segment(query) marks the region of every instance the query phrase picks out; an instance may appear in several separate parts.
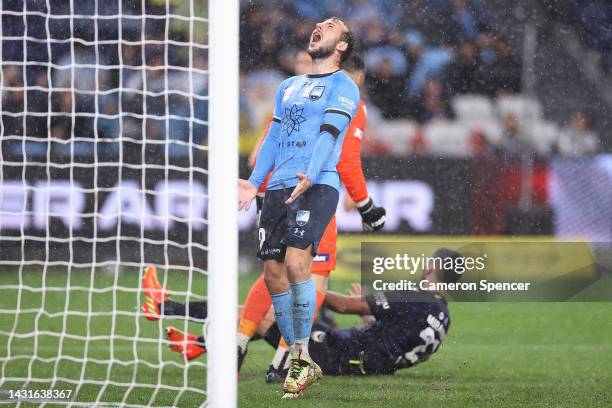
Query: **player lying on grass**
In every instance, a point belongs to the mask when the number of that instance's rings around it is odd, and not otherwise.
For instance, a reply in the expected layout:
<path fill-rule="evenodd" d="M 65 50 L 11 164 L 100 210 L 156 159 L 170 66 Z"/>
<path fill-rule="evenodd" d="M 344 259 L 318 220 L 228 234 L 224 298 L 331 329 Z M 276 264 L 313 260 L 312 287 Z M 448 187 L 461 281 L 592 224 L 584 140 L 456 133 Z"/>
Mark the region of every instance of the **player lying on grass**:
<path fill-rule="evenodd" d="M 321 380 L 322 372 L 309 355 L 308 345 L 317 299 L 315 286 L 311 276 L 311 263 L 326 227 L 336 211 L 339 196 L 340 180 L 336 169 L 345 135 L 359 103 L 359 91 L 356 85 L 339 67 L 351 54 L 354 41 L 352 33 L 340 18 L 331 18 L 315 25 L 307 50 L 313 60 L 308 75 L 294 76 L 283 81 L 278 88 L 275 104 L 273 122 L 259 152 L 254 170 L 248 180 L 239 180 L 238 197 L 238 208 L 248 210 L 260 187 L 271 171 L 261 212 L 259 230 L 260 245 L 257 256 L 264 261 L 264 279 L 274 307 L 275 319 L 286 343 L 290 346 L 291 363 L 283 388 L 283 398 L 297 398 L 312 384 Z"/>
<path fill-rule="evenodd" d="M 376 231 L 383 228 L 386 213 L 384 208 L 375 206 L 373 201 L 369 196 L 361 162 L 361 143 L 366 127 L 367 115 L 364 101 L 360 100 L 358 108 L 346 134 L 337 168 L 340 178 L 348 193 L 348 197 L 354 202 L 361 215 L 364 231 Z M 272 301 L 265 284 L 263 274 L 251 287 L 245 302 L 238 330 L 238 363 L 239 371 L 246 354 L 248 343 L 255 334 L 257 329 L 266 316 L 271 311 Z M 336 219 L 334 215 L 326 228 L 317 249 L 317 253 L 312 262 L 312 277 L 317 293 L 317 301 L 315 307 L 315 316 L 321 304 L 328 286 L 329 273 L 335 269 L 336 261 L 336 242 L 337 238 Z M 283 374 L 282 370 L 290 363 L 287 357 L 288 348 L 285 342 L 282 338 L 266 375 L 266 380 L 277 382 L 278 376 Z M 361 89 L 365 76 L 365 64 L 358 55 L 352 54 L 350 58 L 341 65 L 343 70 Z M 299 52 L 296 57 L 295 71 L 298 75 L 306 72 L 299 72 L 309 66 L 305 62 L 311 58 L 306 52 Z M 259 190 L 257 204 L 259 212 L 267 183 L 263 183 Z M 258 145 L 250 158 L 250 165 L 254 167 Z M 259 144 L 263 142 L 267 132 L 265 132 Z"/>
<path fill-rule="evenodd" d="M 362 297 L 358 290 L 348 296 L 330 291 L 325 295 L 325 305 L 337 313 L 354 314 L 367 318 L 364 327 L 345 329 L 334 329 L 320 322 L 314 322 L 309 343 L 312 358 L 319 364 L 325 374 L 340 375 L 392 374 L 398 369 L 410 367 L 425 361 L 436 351 L 447 334 L 450 324 L 450 317 L 446 302 L 441 293 L 420 290 L 412 291 L 397 291 L 377 292 Z M 180 353 L 188 360 L 206 352 L 204 337 L 185 334 L 169 326 L 167 333 L 171 349 Z M 452 268 L 432 269 L 424 269 L 420 278 L 430 283 L 455 282 L 462 276 Z M 450 258 L 453 265 L 460 256 L 457 252 L 442 247 L 433 253 L 432 257 L 442 259 L 445 266 Z M 275 323 L 266 331 L 265 340 L 276 348 L 281 336 Z"/>

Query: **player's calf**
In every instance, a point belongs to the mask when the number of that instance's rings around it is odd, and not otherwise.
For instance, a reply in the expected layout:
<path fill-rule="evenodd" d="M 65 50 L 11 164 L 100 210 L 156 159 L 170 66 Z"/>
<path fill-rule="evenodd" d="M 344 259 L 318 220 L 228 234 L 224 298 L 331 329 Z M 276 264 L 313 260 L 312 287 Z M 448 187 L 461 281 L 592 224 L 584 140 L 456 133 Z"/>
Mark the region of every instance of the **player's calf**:
<path fill-rule="evenodd" d="M 170 297 L 167 289 L 161 286 L 158 280 L 156 267 L 153 265 L 148 265 L 143 276 L 142 284 L 142 288 L 144 292 L 145 298 L 142 308 L 141 308 L 146 319 L 154 321 L 159 319 L 161 315 L 160 305 L 165 301 L 170 299 Z"/>
<path fill-rule="evenodd" d="M 242 366 L 245 360 L 247 354 L 248 348 L 246 344 L 243 348 L 240 344 L 237 347 L 237 362 L 238 372 L 240 372 Z"/>

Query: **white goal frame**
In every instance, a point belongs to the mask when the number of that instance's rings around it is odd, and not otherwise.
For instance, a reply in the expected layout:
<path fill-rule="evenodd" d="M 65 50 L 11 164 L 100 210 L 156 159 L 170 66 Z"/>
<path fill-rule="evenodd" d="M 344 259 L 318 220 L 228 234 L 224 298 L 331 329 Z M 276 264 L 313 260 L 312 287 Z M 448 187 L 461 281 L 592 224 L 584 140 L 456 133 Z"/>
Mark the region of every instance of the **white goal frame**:
<path fill-rule="evenodd" d="M 6 40 L 18 45 L 0 66 L 0 92 L 20 92 L 23 101 L 15 111 L 0 100 L 0 268 L 8 267 L 10 278 L 0 282 L 0 297 L 9 292 L 16 295 L 0 305 L 0 317 L 12 322 L 0 328 L 0 339 L 9 338 L 0 348 L 0 406 L 15 403 L 5 398 L 6 384 L 25 391 L 40 391 L 38 385 L 61 391 L 62 383 L 70 387 L 72 397 L 48 398 L 39 405 L 87 406 L 106 405 L 129 407 L 186 405 L 185 401 L 212 408 L 233 408 L 237 406 L 238 244 L 239 92 L 239 0 L 190 0 L 180 3 L 181 11 L 171 12 L 174 0 L 159 2 L 148 15 L 146 0 L 137 0 L 141 10 L 123 9 L 124 0 L 100 13 L 101 0 L 90 1 L 95 10 L 75 8 L 76 0 L 63 0 L 60 8 L 49 0 L 25 1 L 18 7 L 0 7 L 1 18 L 22 23 L 24 28 L 0 34 L 0 55 Z M 141 309 L 147 295 L 142 281 L 145 265 L 157 265 L 164 276 L 161 286 L 168 287 L 169 274 L 186 280 L 187 289 L 167 292 L 189 301 L 207 299 L 208 316 L 202 328 L 193 329 L 206 337 L 206 360 L 187 363 L 171 352 L 172 360 L 163 357 L 168 345 L 163 318 L 141 330 L 145 315 Z M 117 119 L 117 136 L 99 135 L 99 119 Z M 123 97 L 128 94 L 142 97 L 142 111 L 123 109 Z M 118 94 L 116 110 L 103 111 L 97 96 Z M 147 96 L 166 100 L 162 114 L 148 111 Z M 45 92 L 44 109 L 28 104 L 29 91 Z M 76 69 L 93 70 L 90 83 L 80 87 L 76 84 Z M 5 81 L 4 65 L 18 67 L 22 81 Z M 27 124 L 29 117 L 43 118 L 47 125 L 30 135 Z M 29 58 L 27 48 L 31 42 L 46 49 L 47 57 Z M 171 95 L 181 96 L 189 113 L 169 109 Z M 155 120 L 164 137 L 147 137 L 147 119 Z M 77 109 L 76 95 L 90 95 L 94 108 Z M 195 115 L 195 101 L 208 101 L 208 119 Z M 28 81 L 28 68 L 37 66 L 47 82 Z M 147 37 L 148 22 L 168 19 L 152 38 Z M 181 214 L 170 212 L 170 194 L 181 195 Z M 149 72 L 164 70 L 160 85 L 149 87 Z M 91 134 L 77 127 L 76 117 L 92 119 Z M 140 84 L 123 83 L 125 68 L 137 73 Z M 62 136 L 53 134 L 52 118 L 70 118 L 61 124 Z M 116 27 L 116 34 L 99 38 L 100 26 Z M 181 147 L 179 157 L 178 165 L 170 162 L 170 147 Z M 123 44 L 138 49 L 124 64 Z M 29 405 L 36 396 L 17 397 L 17 407 Z M 71 102 L 55 108 L 54 96 L 68 96 Z M 21 126 L 5 127 L 4 117 L 19 118 Z M 169 133 L 172 119 L 190 128 Z M 115 51 L 100 51 L 100 45 L 116 45 L 116 61 L 108 57 Z M 100 72 L 117 77 L 101 87 Z M 99 153 L 98 146 L 116 146 L 114 154 Z M 208 142 L 194 141 L 194 124 Z M 147 147 L 164 154 L 147 161 Z M 75 44 L 90 48 L 78 60 Z M 181 224 L 175 239 L 168 231 L 173 223 Z M 65 44 L 70 50 L 52 51 L 52 44 Z M 124 21 L 131 23 L 131 34 L 124 39 Z M 112 202 L 109 211 L 100 211 L 99 202 Z M 147 60 L 149 43 L 156 59 L 155 64 Z M 168 187 L 173 178 L 190 186 Z M 93 35 L 75 35 L 75 20 L 79 20 L 79 30 Z M 181 319 L 181 331 L 190 331 L 187 319 Z M 105 342 L 97 354 L 92 342 Z M 169 63 L 169 46 L 178 47 Z M 103 295 L 107 301 L 93 302 L 96 295 Z M 180 31 L 171 32 L 172 23 L 182 26 Z M 78 154 L 76 145 L 92 149 Z M 194 73 L 201 87 L 194 91 Z M 27 338 L 33 341 L 20 348 L 19 343 Z M 61 34 L 53 22 L 62 20 Z M 101 234 L 97 224 L 108 223 Z M 59 328 L 49 319 L 61 319 Z M 189 175 L 188 183 L 176 174 Z M 87 370 L 96 364 L 95 376 Z M 61 71 L 64 80 L 53 79 Z M 29 296 L 41 302 L 26 302 Z M 110 320 L 98 325 L 97 318 Z"/>
<path fill-rule="evenodd" d="M 239 108 L 239 0 L 209 0 L 209 7 L 209 135 L 209 204 L 208 211 L 209 227 L 208 276 L 209 322 L 207 344 L 209 349 L 207 377 L 208 406 L 215 408 L 233 407 L 237 406 L 237 376 L 236 341 L 238 274 L 238 219 L 237 204 Z"/>

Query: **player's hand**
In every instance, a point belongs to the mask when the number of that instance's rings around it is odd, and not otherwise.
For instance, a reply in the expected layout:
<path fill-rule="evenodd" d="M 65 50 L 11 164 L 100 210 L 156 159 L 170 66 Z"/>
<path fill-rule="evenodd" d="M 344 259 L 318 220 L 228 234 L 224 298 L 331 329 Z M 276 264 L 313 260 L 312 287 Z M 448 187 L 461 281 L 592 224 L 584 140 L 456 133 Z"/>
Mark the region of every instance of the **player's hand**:
<path fill-rule="evenodd" d="M 358 208 L 362 218 L 362 225 L 364 231 L 377 231 L 383 228 L 386 220 L 386 210 L 382 207 L 376 207 L 372 199 L 370 198 L 367 203 Z"/>
<path fill-rule="evenodd" d="M 347 289 L 347 294 L 350 296 L 361 296 L 362 294 L 362 287 L 360 283 L 352 283 L 351 286 L 351 288 Z"/>
<path fill-rule="evenodd" d="M 305 174 L 301 173 L 295 173 L 298 179 L 298 183 L 294 189 L 290 197 L 286 200 L 285 204 L 291 204 L 300 196 L 312 186 L 311 182 L 309 178 Z"/>
<path fill-rule="evenodd" d="M 347 294 L 350 296 L 355 296 L 362 297 L 367 295 L 367 288 L 362 286 L 360 283 L 352 283 L 351 288 L 347 289 Z M 361 315 L 361 319 L 364 326 L 368 326 L 375 321 L 374 316 L 370 315 Z"/>
<path fill-rule="evenodd" d="M 248 211 L 250 207 L 252 201 L 255 197 L 257 193 L 257 187 L 248 181 L 239 178 L 238 189 L 239 210 L 243 210 Z"/>

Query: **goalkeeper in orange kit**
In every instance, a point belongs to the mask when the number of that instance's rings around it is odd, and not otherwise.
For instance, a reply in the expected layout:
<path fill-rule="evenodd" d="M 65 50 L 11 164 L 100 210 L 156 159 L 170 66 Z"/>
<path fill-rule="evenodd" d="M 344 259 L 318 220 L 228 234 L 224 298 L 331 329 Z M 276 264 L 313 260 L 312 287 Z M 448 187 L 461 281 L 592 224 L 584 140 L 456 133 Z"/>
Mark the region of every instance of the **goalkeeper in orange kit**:
<path fill-rule="evenodd" d="M 385 208 L 375 206 L 372 200 L 369 196 L 361 164 L 361 143 L 366 127 L 367 114 L 364 101 L 361 100 L 354 118 L 351 122 L 343 144 L 340 160 L 337 167 L 340 177 L 351 199 L 362 216 L 364 231 L 376 231 L 383 228 L 385 220 Z M 264 335 L 273 322 L 273 313 L 270 313 L 272 302 L 262 274 L 251 288 L 244 304 L 238 330 L 238 350 L 239 368 L 241 366 L 247 351 L 248 342 L 258 333 Z M 164 289 L 158 284 L 154 269 L 149 268 L 143 282 L 146 299 L 143 309 L 147 318 L 156 319 L 161 315 L 168 316 L 185 316 L 189 310 L 190 317 L 198 319 L 206 318 L 205 304 L 201 302 L 191 302 L 188 309 L 181 303 L 170 301 Z M 323 301 L 328 284 L 329 275 L 336 265 L 336 243 L 337 233 L 335 216 L 327 226 L 312 264 L 312 277 L 317 290 L 317 300 L 315 314 Z M 188 359 L 194 358 L 206 351 L 203 338 L 182 333 L 174 328 L 168 328 L 168 336 L 173 350 L 181 352 Z M 266 376 L 268 382 L 282 381 L 286 375 L 286 370 L 290 360 L 287 344 L 281 339 Z M 341 67 L 358 86 L 362 85 L 365 75 L 365 65 L 358 56 L 353 56 Z M 258 209 L 260 209 L 266 187 L 264 182 L 257 199 Z M 251 165 L 253 165 L 257 150 L 263 141 L 263 136 L 256 150 L 251 156 Z M 298 54 L 296 59 L 299 64 L 305 55 Z"/>

